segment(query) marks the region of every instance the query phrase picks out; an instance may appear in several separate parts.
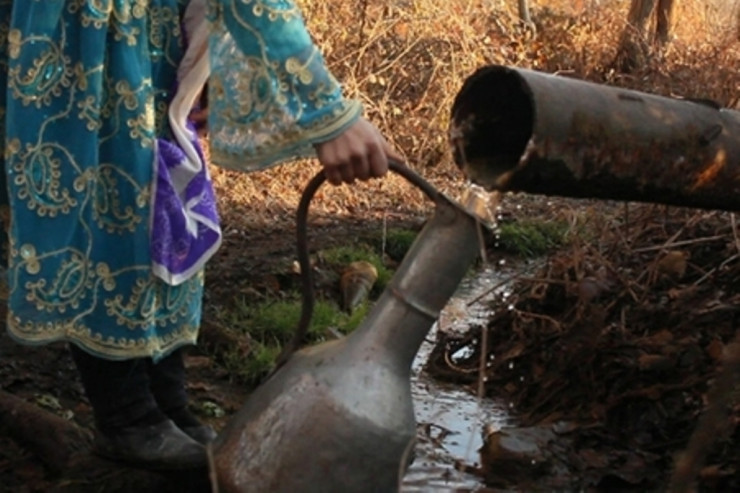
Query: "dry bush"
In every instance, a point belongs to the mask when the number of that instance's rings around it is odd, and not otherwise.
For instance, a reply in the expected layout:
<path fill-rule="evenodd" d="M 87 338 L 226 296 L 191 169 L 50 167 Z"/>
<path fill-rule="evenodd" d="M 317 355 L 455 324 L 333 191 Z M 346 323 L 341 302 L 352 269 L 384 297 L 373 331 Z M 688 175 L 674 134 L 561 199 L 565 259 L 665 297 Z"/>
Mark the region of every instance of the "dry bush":
<path fill-rule="evenodd" d="M 697 0 L 677 3 L 673 41 L 664 50 L 651 52 L 646 64 L 636 72 L 625 76 L 611 68 L 620 34 L 624 27 L 629 2 L 614 0 L 533 0 L 532 17 L 537 26 L 536 32 L 522 28 L 518 21 L 515 0 L 401 0 L 373 2 L 366 0 L 339 1 L 299 0 L 314 38 L 324 52 L 332 70 L 344 84 L 348 95 L 363 101 L 368 116 L 406 156 L 410 165 L 449 195 L 456 197 L 463 187 L 463 178 L 451 162 L 447 137 L 448 116 L 454 98 L 466 77 L 483 64 L 500 64 L 537 69 L 664 95 L 710 98 L 726 106 L 736 106 L 740 85 L 736 72 L 740 59 L 740 47 L 735 30 L 735 14 L 727 0 Z M 307 161 L 250 175 L 214 170 L 214 177 L 222 199 L 225 223 L 256 227 L 290 219 L 302 187 L 319 169 L 315 162 Z M 380 212 L 421 212 L 430 205 L 398 176 L 355 189 L 327 187 L 318 199 L 315 210 L 329 214 L 368 214 Z"/>

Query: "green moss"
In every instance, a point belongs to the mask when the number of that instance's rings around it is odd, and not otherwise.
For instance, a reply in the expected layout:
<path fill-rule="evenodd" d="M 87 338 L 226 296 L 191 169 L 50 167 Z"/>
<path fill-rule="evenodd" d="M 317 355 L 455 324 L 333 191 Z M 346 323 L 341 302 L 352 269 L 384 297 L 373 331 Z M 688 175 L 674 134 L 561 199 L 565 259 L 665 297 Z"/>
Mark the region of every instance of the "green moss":
<path fill-rule="evenodd" d="M 498 229 L 498 241 L 500 248 L 510 253 L 529 258 L 541 256 L 564 244 L 569 230 L 569 225 L 563 221 L 524 220 L 500 225 Z"/>
<path fill-rule="evenodd" d="M 223 356 L 223 364 L 231 377 L 248 384 L 256 385 L 272 369 L 277 357 L 282 350 L 281 346 L 276 345 L 258 344 L 254 344 L 247 358 L 236 351 L 228 351 Z"/>
<path fill-rule="evenodd" d="M 236 350 L 226 353 L 222 358 L 229 373 L 240 380 L 252 384 L 258 383 L 272 368 L 284 344 L 291 340 L 299 323 L 302 305 L 299 299 L 290 300 L 269 300 L 258 304 L 242 305 L 230 314 L 230 326 L 239 328 L 250 341 L 250 352 L 246 358 Z M 368 305 L 362 305 L 351 316 L 340 310 L 336 304 L 321 300 L 316 302 L 308 332 L 308 343 L 316 343 L 334 337 L 328 329 L 333 328 L 337 333 L 348 334 L 359 325 L 367 313 Z"/>
<path fill-rule="evenodd" d="M 386 234 L 385 241 L 385 253 L 392 259 L 400 262 L 405 256 L 418 235 L 418 232 L 404 229 L 389 229 Z"/>
<path fill-rule="evenodd" d="M 230 375 L 247 384 L 257 384 L 272 368 L 284 345 L 292 339 L 299 323 L 302 306 L 300 292 L 291 291 L 281 293 L 280 297 L 257 302 L 245 300 L 226 313 L 222 313 L 221 321 L 225 326 L 237 328 L 250 342 L 250 352 L 246 357 L 236 349 L 219 356 Z M 347 334 L 354 330 L 365 318 L 373 300 L 384 290 L 394 272 L 383 263 L 380 250 L 366 243 L 321 250 L 317 255 L 321 269 L 339 273 L 353 261 L 367 261 L 374 265 L 379 275 L 369 299 L 350 314 L 341 310 L 338 300 L 320 299 L 328 293 L 318 292 L 309 330 L 307 344 L 318 343 L 332 338 L 339 334 Z M 416 236 L 411 231 L 391 235 L 394 248 L 407 248 Z"/>

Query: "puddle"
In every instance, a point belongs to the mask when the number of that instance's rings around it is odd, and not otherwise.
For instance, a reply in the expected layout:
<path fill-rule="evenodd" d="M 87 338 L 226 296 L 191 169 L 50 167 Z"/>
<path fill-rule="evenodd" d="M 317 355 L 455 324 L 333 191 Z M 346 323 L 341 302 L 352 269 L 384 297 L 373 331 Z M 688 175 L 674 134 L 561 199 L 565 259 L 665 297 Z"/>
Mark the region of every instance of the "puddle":
<path fill-rule="evenodd" d="M 443 312 L 419 352 L 413 365 L 412 390 L 418 426 L 417 443 L 415 450 L 416 458 L 404 478 L 401 492 L 458 491 L 474 491 L 483 487 L 478 477 L 457 469 L 455 463 L 475 466 L 479 465 L 478 450 L 482 444 L 481 430 L 487 425 L 497 430 L 510 422 L 504 403 L 489 399 L 480 399 L 469 389 L 437 383 L 421 370 L 432 348 L 438 330 L 451 331 L 463 331 L 473 324 L 485 324 L 490 315 L 485 302 L 497 294 L 490 291 L 509 275 L 499 268 L 489 267 L 463 281 Z M 471 300 L 480 298 L 481 302 L 468 306 Z"/>

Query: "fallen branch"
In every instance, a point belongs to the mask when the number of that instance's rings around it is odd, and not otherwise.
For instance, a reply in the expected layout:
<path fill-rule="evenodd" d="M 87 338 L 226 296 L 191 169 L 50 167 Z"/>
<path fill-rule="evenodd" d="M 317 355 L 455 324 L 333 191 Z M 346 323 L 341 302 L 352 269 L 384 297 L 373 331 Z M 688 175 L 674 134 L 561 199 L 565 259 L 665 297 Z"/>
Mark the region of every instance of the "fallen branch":
<path fill-rule="evenodd" d="M 89 433 L 72 423 L 0 389 L 0 428 L 10 437 L 17 442 L 25 446 L 43 461 L 45 465 L 57 473 L 66 470 L 76 455 L 89 454 L 90 450 L 91 437 Z"/>
<path fill-rule="evenodd" d="M 694 490 L 697 476 L 712 446 L 718 438 L 725 436 L 729 425 L 729 409 L 736 382 L 740 379 L 740 331 L 733 342 L 727 346 L 722 368 L 709 392 L 707 399 L 707 408 L 701 417 L 689 441 L 687 448 L 677 459 L 675 469 L 669 485 L 668 491 L 672 493 L 688 493 Z"/>
<path fill-rule="evenodd" d="M 39 458 L 55 477 L 54 486 L 48 490 L 60 493 L 81 493 L 106 491 L 146 493 L 163 493 L 176 492 L 205 493 L 210 491 L 206 469 L 175 471 L 153 471 L 131 468 L 124 465 L 106 460 L 93 454 L 91 448 L 91 433 L 77 425 L 5 391 L 0 390 L 0 431 Z"/>

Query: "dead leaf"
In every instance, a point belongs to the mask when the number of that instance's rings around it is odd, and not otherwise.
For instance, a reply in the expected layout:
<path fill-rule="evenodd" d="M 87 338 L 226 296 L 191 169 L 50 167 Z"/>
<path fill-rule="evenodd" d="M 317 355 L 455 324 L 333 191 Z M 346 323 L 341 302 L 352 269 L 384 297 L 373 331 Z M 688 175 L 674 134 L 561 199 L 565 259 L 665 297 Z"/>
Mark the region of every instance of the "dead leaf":
<path fill-rule="evenodd" d="M 665 371 L 671 369 L 674 365 L 672 360 L 664 355 L 654 354 L 641 354 L 638 358 L 638 365 L 641 371 Z"/>
<path fill-rule="evenodd" d="M 691 297 L 696 295 L 698 288 L 697 286 L 691 286 L 684 288 L 673 288 L 668 290 L 668 297 L 673 300 L 687 299 Z"/>
<path fill-rule="evenodd" d="M 724 352 L 725 346 L 721 340 L 717 339 L 714 339 L 707 345 L 706 350 L 709 357 L 718 362 L 722 360 Z"/>
<path fill-rule="evenodd" d="M 641 345 L 646 346 L 653 346 L 660 347 L 665 345 L 673 341 L 674 337 L 673 333 L 666 329 L 664 329 L 652 335 L 641 340 Z"/>
<path fill-rule="evenodd" d="M 186 368 L 191 369 L 197 369 L 210 368 L 213 363 L 211 357 L 205 356 L 187 355 L 184 359 L 184 363 Z"/>
<path fill-rule="evenodd" d="M 673 278 L 679 281 L 685 275 L 690 254 L 685 251 L 674 250 L 668 252 L 658 261 L 657 266 L 658 272 Z"/>
<path fill-rule="evenodd" d="M 732 471 L 724 470 L 722 466 L 714 464 L 716 465 L 705 466 L 699 473 L 699 477 L 704 480 L 714 480 L 718 479 L 732 475 Z"/>

